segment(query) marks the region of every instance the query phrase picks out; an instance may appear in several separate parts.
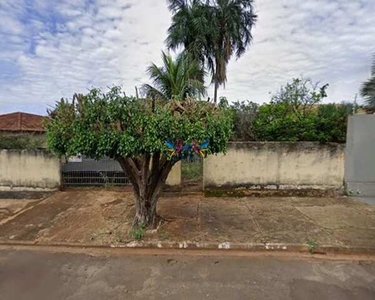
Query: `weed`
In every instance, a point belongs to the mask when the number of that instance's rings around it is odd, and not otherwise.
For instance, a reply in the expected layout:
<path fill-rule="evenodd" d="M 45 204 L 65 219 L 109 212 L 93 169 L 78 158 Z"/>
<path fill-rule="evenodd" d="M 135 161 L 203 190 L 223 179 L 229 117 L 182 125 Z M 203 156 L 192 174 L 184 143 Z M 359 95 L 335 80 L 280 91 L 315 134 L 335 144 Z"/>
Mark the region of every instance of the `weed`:
<path fill-rule="evenodd" d="M 130 235 L 136 240 L 139 241 L 143 239 L 145 234 L 146 228 L 146 226 L 144 225 L 138 225 L 130 231 Z"/>
<path fill-rule="evenodd" d="M 306 245 L 307 243 L 308 248 L 310 253 L 313 254 L 318 246 L 318 243 L 312 240 L 307 240 Z"/>

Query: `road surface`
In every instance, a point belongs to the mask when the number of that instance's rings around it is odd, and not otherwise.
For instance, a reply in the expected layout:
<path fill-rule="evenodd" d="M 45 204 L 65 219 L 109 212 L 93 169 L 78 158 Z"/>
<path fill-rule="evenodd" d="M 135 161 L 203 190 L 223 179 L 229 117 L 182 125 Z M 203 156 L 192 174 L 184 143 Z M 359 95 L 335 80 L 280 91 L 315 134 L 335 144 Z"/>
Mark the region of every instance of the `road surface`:
<path fill-rule="evenodd" d="M 85 299 L 90 300 L 131 299 L 249 299 L 320 299 L 341 300 L 350 299 L 371 300 L 375 299 L 375 261 L 358 259 L 352 260 L 340 260 L 293 257 L 272 257 L 263 255 L 247 256 L 231 256 L 218 254 L 212 255 L 190 255 L 184 252 L 160 255 L 150 254 L 137 255 L 124 251 L 113 252 L 107 251 L 98 252 L 86 250 L 68 252 L 12 248 L 1 247 L 0 252 L 0 300 L 26 300 L 61 299 L 68 300 Z"/>

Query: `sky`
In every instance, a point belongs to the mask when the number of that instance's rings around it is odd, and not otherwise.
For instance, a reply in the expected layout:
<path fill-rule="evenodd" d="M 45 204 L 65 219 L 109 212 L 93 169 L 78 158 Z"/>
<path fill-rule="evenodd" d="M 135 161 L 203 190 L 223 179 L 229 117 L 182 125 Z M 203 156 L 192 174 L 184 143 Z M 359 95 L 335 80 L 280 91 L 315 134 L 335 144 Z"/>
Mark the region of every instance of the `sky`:
<path fill-rule="evenodd" d="M 86 93 L 90 87 L 104 88 L 114 85 L 121 85 L 128 95 L 135 94 L 135 86 L 139 87 L 144 83 L 150 83 L 146 70 L 150 63 L 161 64 L 161 51 L 166 50 L 164 43 L 171 20 L 171 15 L 164 0 L 0 0 L 0 113 L 19 111 L 46 114 L 46 109 L 63 97 L 70 98 L 75 93 Z M 353 101 L 362 83 L 370 76 L 371 58 L 375 50 L 375 0 L 254 0 L 258 21 L 253 31 L 253 41 L 245 54 L 238 60 L 233 59 L 229 62 L 226 87 L 219 90 L 219 96 L 226 96 L 230 101 L 245 100 L 261 103 L 269 101 L 272 94 L 294 77 L 303 76 L 324 84 L 329 82 L 328 97 L 325 102 Z M 212 86 L 207 91 L 212 98 Z"/>

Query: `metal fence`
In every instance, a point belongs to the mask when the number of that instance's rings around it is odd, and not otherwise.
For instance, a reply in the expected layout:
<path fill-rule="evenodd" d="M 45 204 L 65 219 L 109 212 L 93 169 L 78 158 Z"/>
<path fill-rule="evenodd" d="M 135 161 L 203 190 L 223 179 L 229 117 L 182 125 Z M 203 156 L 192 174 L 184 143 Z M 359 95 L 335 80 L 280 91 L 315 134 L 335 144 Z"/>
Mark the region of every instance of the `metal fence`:
<path fill-rule="evenodd" d="M 62 185 L 65 186 L 121 186 L 130 184 L 128 178 L 121 168 L 117 161 L 106 158 L 97 161 L 92 159 L 83 158 L 77 161 L 68 161 L 62 165 Z"/>

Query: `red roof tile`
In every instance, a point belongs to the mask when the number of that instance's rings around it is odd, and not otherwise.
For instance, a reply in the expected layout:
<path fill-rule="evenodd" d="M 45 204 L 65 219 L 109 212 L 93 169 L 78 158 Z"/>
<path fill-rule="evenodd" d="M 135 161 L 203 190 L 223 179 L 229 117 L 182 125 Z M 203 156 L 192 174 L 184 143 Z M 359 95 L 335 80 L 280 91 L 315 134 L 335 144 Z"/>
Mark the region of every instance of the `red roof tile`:
<path fill-rule="evenodd" d="M 45 117 L 38 115 L 20 112 L 11 113 L 0 115 L 0 131 L 27 131 L 40 132 L 44 132 L 43 124 Z"/>

